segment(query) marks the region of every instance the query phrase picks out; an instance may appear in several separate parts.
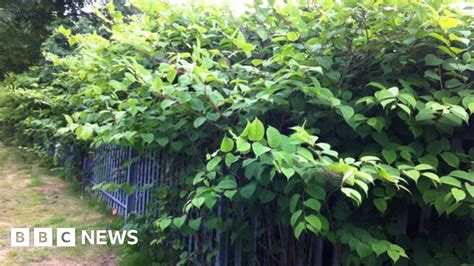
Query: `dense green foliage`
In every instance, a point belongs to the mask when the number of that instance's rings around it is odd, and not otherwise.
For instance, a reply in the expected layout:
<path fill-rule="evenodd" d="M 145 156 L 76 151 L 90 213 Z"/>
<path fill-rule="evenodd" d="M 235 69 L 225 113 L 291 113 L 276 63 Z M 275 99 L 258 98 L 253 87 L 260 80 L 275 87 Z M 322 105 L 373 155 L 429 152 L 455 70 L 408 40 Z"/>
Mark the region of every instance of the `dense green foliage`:
<path fill-rule="evenodd" d="M 6 72 L 17 72 L 26 70 L 31 65 L 39 61 L 41 57 L 40 48 L 42 43 L 48 36 L 51 30 L 48 26 L 55 18 L 74 17 L 78 15 L 83 5 L 83 1 L 71 0 L 56 0 L 58 1 L 44 0 L 33 1 L 25 0 L 0 0 L 0 80 Z"/>
<path fill-rule="evenodd" d="M 417 1 L 363 1 L 275 6 L 255 5 L 255 10 L 235 19 L 211 7 L 196 6 L 190 11 L 155 2 L 133 1 L 143 14 L 125 17 L 110 5 L 100 16 L 103 21 L 102 33 L 79 33 L 61 26 L 58 30 L 75 50 L 66 56 L 49 51 L 47 58 L 53 63 L 21 75 L 10 76 L 1 87 L 0 122 L 4 132 L 43 146 L 82 142 L 97 146 L 106 143 L 166 151 L 169 158 L 187 161 L 187 169 L 180 178 L 180 188 L 161 188 L 156 202 L 161 214 L 141 221 L 149 259 L 170 261 L 179 258 L 158 252 L 170 238 L 181 262 L 203 263 L 213 255 L 202 242 L 202 253 L 187 254 L 175 236 L 192 234 L 202 227 L 231 231 L 233 240 L 248 241 L 251 237 L 251 220 L 256 219 L 268 228 L 258 233 L 273 241 L 269 252 L 280 253 L 319 236 L 333 244 L 335 257 L 340 263 L 380 265 L 388 261 L 415 265 L 454 265 L 473 262 L 474 235 L 471 231 L 474 212 L 474 158 L 472 116 L 474 105 L 473 13 L 444 3 Z M 296 245 L 282 247 L 277 240 L 284 228 L 291 228 Z M 224 219 L 214 212 L 219 201 L 224 201 L 229 215 Z M 53 72 L 51 80 L 37 80 L 45 70 Z"/>

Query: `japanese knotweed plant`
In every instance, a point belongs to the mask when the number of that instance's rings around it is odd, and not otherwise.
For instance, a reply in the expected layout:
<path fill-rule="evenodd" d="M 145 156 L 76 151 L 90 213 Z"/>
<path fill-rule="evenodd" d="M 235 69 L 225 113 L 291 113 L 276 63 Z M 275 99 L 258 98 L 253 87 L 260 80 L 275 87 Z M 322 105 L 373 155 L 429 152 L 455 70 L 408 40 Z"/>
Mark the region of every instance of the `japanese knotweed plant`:
<path fill-rule="evenodd" d="M 175 235 L 199 235 L 202 228 L 230 232 L 233 245 L 264 239 L 261 257 L 280 258 L 283 264 L 293 264 L 299 249 L 311 255 L 311 246 L 320 238 L 331 245 L 336 263 L 379 265 L 386 263 L 426 265 L 454 265 L 473 262 L 474 234 L 470 232 L 474 211 L 474 160 L 472 116 L 474 109 L 473 72 L 473 7 L 442 1 L 350 1 L 338 2 L 288 1 L 284 4 L 256 2 L 252 10 L 237 19 L 214 7 L 196 4 L 189 10 L 158 1 L 130 1 L 137 13 L 126 16 L 109 5 L 97 15 L 104 21 L 99 33 L 76 33 L 64 27 L 58 29 L 76 51 L 66 57 L 50 53 L 46 56 L 61 70 L 54 81 L 72 89 L 65 91 L 69 113 L 64 113 L 68 126 L 59 130 L 64 138 L 74 136 L 95 146 L 107 143 L 132 147 L 138 150 L 153 149 L 166 151 L 169 160 L 186 161 L 187 167 L 180 178 L 180 187 L 159 190 L 156 202 L 160 214 L 142 220 L 156 250 L 173 240 L 182 262 L 207 263 L 218 253 L 210 248 L 212 240 L 201 238 L 200 249 L 188 255 L 184 244 Z M 227 215 L 219 215 L 218 208 L 225 208 Z M 253 230 L 257 222 L 262 230 Z"/>

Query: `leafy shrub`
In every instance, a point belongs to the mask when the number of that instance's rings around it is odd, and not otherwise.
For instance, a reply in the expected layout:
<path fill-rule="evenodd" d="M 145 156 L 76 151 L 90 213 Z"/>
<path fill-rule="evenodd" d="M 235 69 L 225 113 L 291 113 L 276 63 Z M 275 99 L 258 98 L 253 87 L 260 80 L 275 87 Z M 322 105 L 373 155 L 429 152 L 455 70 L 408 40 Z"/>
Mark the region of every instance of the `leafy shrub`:
<path fill-rule="evenodd" d="M 104 34 L 91 33 L 77 34 L 63 27 L 59 30 L 77 50 L 68 56 L 46 55 L 60 71 L 53 82 L 64 86 L 65 90 L 57 92 L 66 108 L 52 111 L 58 117 L 64 113 L 68 126 L 60 129 L 60 138 L 75 137 L 96 146 L 109 143 L 143 149 L 165 150 L 171 160 L 185 160 L 188 164 L 177 188 L 161 189 L 155 202 L 161 213 L 139 221 L 136 226 L 153 237 L 148 248 L 157 251 L 171 241 L 179 256 L 155 257 L 151 259 L 179 262 L 206 263 L 216 252 L 209 252 L 205 239 L 194 254 L 188 254 L 176 236 L 194 234 L 202 227 L 230 232 L 234 244 L 251 243 L 253 228 L 256 221 L 266 226 L 256 237 L 271 242 L 262 256 L 282 255 L 282 264 L 295 263 L 289 254 L 296 254 L 300 248 L 309 255 L 311 244 L 321 237 L 332 246 L 336 263 L 380 265 L 389 261 L 415 265 L 473 263 L 474 234 L 465 230 L 472 227 L 474 188 L 472 117 L 474 110 L 472 42 L 473 12 L 440 2 L 428 3 L 423 1 L 355 2 L 311 4 L 255 5 L 255 10 L 236 19 L 215 8 L 197 5 L 190 11 L 159 2 L 152 5 L 137 0 L 132 3 L 144 13 L 125 17 L 110 4 L 102 15 Z M 227 216 L 216 215 L 215 210 L 220 203 L 226 208 Z M 292 233 L 289 244 L 280 244 L 289 229 Z M 40 106 L 29 105 L 27 112 L 42 111 Z M 37 131 L 45 130 L 46 126 L 40 124 Z"/>

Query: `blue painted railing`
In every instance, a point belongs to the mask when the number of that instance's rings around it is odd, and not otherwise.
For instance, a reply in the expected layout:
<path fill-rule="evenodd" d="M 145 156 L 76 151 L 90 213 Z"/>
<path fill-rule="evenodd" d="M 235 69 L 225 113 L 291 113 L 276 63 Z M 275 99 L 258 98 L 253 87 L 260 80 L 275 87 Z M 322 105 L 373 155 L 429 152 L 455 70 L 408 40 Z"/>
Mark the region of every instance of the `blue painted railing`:
<path fill-rule="evenodd" d="M 185 162 L 169 163 L 163 154 L 151 151 L 141 152 L 128 148 L 110 145 L 104 145 L 93 150 L 84 158 L 83 166 L 85 177 L 89 184 L 95 185 L 103 183 L 128 184 L 135 188 L 132 193 L 127 193 L 125 189 L 108 190 L 102 189 L 96 190 L 100 198 L 112 209 L 118 214 L 126 219 L 132 214 L 144 214 L 148 211 L 147 204 L 153 201 L 152 194 L 152 189 L 161 185 L 174 186 L 178 185 L 179 172 Z M 333 249 L 331 245 L 323 244 L 322 238 L 303 235 L 300 241 L 295 241 L 291 228 L 278 226 L 268 227 L 265 223 L 265 217 L 260 220 L 254 217 L 249 220 L 253 232 L 251 238 L 231 240 L 230 233 L 217 230 L 209 230 L 201 229 L 197 232 L 181 239 L 186 242 L 189 255 L 196 251 L 202 255 L 202 243 L 208 243 L 205 253 L 216 253 L 211 265 L 218 266 L 237 265 L 303 265 L 307 263 L 311 265 L 332 265 L 334 260 L 327 256 L 323 261 L 323 247 Z M 214 211 L 225 220 L 237 214 L 228 211 L 225 199 L 220 201 Z M 275 237 L 283 246 L 283 250 L 274 255 L 271 251 L 271 245 L 267 246 L 261 244 Z M 239 208 L 237 215 L 241 216 L 245 215 L 244 210 Z M 197 213 L 190 212 L 189 217 L 197 218 Z M 177 210 L 173 215 L 180 215 L 181 210 Z M 204 256 L 197 261 L 206 261 Z M 284 249 L 295 250 L 290 252 Z M 273 208 L 277 208 L 276 204 Z"/>
<path fill-rule="evenodd" d="M 130 148 L 108 145 L 104 145 L 89 153 L 89 156 L 85 156 L 83 166 L 86 182 L 92 185 L 96 185 L 104 183 L 127 184 L 127 186 L 135 188 L 132 193 L 127 193 L 127 190 L 122 188 L 112 190 L 98 189 L 98 194 L 100 198 L 106 202 L 109 207 L 125 218 L 132 214 L 141 214 L 145 212 L 147 203 L 150 201 L 151 193 L 150 189 L 159 184 L 170 183 L 165 177 L 165 163 L 162 156 L 159 153 L 151 151 L 143 153 L 139 153 Z"/>

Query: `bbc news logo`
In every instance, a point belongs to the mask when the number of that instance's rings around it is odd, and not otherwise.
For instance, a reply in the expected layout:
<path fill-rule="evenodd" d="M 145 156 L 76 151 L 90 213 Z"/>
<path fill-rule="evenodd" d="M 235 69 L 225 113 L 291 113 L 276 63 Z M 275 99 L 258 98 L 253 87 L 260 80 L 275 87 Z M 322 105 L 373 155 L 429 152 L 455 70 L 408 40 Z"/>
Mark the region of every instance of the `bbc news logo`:
<path fill-rule="evenodd" d="M 59 228 L 55 229 L 55 234 L 53 234 L 53 228 L 33 228 L 32 235 L 30 228 L 11 228 L 11 247 L 29 247 L 32 241 L 34 247 L 53 247 L 53 240 L 56 239 L 56 246 L 61 247 L 75 247 L 78 241 L 75 228 Z M 83 245 L 89 244 L 94 245 L 105 245 L 109 243 L 113 245 L 124 245 L 122 244 L 134 245 L 138 243 L 137 230 L 131 230 L 115 231 L 111 230 L 81 230 L 80 239 L 80 243 Z"/>

